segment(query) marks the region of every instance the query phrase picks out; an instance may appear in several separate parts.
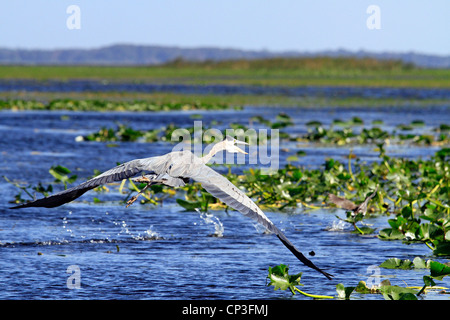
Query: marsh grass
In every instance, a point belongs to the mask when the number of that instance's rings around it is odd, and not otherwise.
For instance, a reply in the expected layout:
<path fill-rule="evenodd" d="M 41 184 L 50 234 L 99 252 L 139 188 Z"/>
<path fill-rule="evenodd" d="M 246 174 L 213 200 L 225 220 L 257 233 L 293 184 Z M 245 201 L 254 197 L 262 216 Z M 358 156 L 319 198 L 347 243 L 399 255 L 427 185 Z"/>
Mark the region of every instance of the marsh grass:
<path fill-rule="evenodd" d="M 401 87 L 449 87 L 450 69 L 424 69 L 400 62 L 388 60 L 384 61 L 367 58 L 345 58 L 316 57 L 312 58 L 285 58 L 191 62 L 178 59 L 163 65 L 139 66 L 5 66 L 0 66 L 0 79 L 68 80 L 73 79 L 85 79 L 109 81 L 123 81 L 169 83 L 200 84 L 219 84 L 281 86 L 378 86 Z"/>

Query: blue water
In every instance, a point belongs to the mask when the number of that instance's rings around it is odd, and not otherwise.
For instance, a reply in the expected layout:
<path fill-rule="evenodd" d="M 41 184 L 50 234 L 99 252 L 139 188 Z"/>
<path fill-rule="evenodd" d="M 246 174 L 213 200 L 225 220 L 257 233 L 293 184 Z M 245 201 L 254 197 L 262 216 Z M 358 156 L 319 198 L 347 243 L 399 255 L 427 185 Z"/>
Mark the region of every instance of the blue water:
<path fill-rule="evenodd" d="M 358 236 L 351 233 L 349 228 L 338 224 L 336 214 L 344 216 L 343 211 L 294 209 L 281 212 L 265 212 L 269 217 L 305 255 L 314 250 L 315 255 L 308 257 L 317 265 L 336 276 L 331 282 L 320 274 L 302 265 L 273 235 L 267 234 L 251 220 L 234 211 L 211 211 L 209 219 L 197 212 L 186 212 L 174 202 L 178 196 L 166 199 L 162 206 L 135 204 L 128 208 L 119 202 L 124 197 L 113 184 L 109 193 L 89 192 L 75 202 L 53 209 L 33 208 L 21 210 L 7 209 L 19 189 L 0 179 L 0 299 L 268 299 L 291 298 L 290 292 L 275 291 L 267 285 L 268 267 L 283 263 L 289 265 L 291 273 L 303 272 L 301 289 L 309 293 L 336 296 L 335 285 L 355 286 L 360 280 L 368 282 L 375 281 L 369 268 L 393 257 L 412 260 L 417 256 L 427 259 L 435 259 L 425 244 L 405 245 L 398 241 L 382 241 L 372 236 Z M 449 120 L 449 108 L 436 106 L 425 109 L 412 107 L 396 108 L 306 108 L 246 107 L 240 111 L 134 113 L 22 112 L 0 112 L 0 174 L 23 184 L 36 185 L 40 180 L 44 185 L 54 181 L 47 170 L 53 165 L 63 164 L 79 176 L 79 183 L 92 174 L 94 169 L 104 171 L 122 162 L 137 158 L 160 155 L 171 151 L 171 143 L 117 143 L 116 148 L 97 142 L 77 142 L 75 138 L 98 130 L 102 126 L 113 127 L 118 120 L 136 129 L 153 129 L 172 122 L 184 126 L 193 126 L 192 114 L 201 114 L 203 123 L 208 124 L 213 120 L 220 120 L 219 128 L 226 128 L 229 123 L 237 121 L 249 125 L 249 118 L 257 114 L 273 120 L 279 112 L 287 112 L 296 124 L 288 129 L 293 133 L 307 132 L 306 123 L 315 119 L 329 124 L 333 119 L 347 120 L 354 116 L 362 117 L 369 125 L 373 119 L 382 119 L 386 130 L 394 130 L 397 124 L 408 124 L 411 120 L 422 119 L 427 125 L 419 130 L 427 131 Z M 281 142 L 280 165 L 286 164 L 286 157 L 299 149 L 306 150 L 308 156 L 299 158 L 297 165 L 320 166 L 328 156 L 345 162 L 350 149 L 366 161 L 373 161 L 377 156 L 374 146 L 352 147 L 337 147 L 298 146 L 290 142 Z M 406 271 L 381 269 L 380 273 L 396 285 L 422 286 L 422 276 L 430 274 L 428 270 Z M 390 146 L 388 150 L 392 155 L 412 157 L 428 157 L 439 148 Z M 75 274 L 66 272 L 71 265 L 79 270 L 79 289 L 70 289 L 67 281 Z M 387 227 L 386 216 L 366 220 L 378 228 Z M 381 295 L 355 295 L 355 299 L 384 299 Z M 445 295 L 430 292 L 424 299 L 447 299 Z M 450 287 L 448 277 L 437 284 Z M 244 165 L 231 168 L 236 172 L 249 167 Z M 217 237 L 219 224 L 223 225 L 222 236 Z M 93 204 L 93 197 L 99 198 L 103 203 Z M 310 299 L 297 294 L 295 299 Z"/>
<path fill-rule="evenodd" d="M 346 98 L 351 97 L 374 98 L 393 98 L 416 99 L 450 99 L 450 89 L 446 88 L 401 88 L 379 87 L 331 86 L 302 86 L 298 87 L 288 86 L 226 85 L 205 85 L 171 84 L 149 83 L 137 81 L 133 83 L 129 82 L 88 80 L 83 79 L 66 81 L 50 80 L 43 81 L 27 80 L 17 79 L 19 80 L 0 80 L 0 92 L 38 91 L 45 92 L 115 92 L 120 91 L 153 93 L 151 92 L 174 92 L 184 94 L 205 94 L 276 95 L 300 97 L 335 97 Z"/>

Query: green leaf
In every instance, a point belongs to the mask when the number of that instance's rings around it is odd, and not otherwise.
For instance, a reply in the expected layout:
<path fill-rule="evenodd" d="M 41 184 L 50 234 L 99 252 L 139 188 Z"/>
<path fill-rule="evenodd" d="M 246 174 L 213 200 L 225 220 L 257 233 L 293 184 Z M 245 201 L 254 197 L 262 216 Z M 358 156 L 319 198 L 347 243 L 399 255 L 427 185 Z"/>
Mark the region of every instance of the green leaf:
<path fill-rule="evenodd" d="M 376 229 L 365 226 L 361 227 L 358 227 L 358 231 L 362 234 L 366 235 L 374 233 L 374 232 Z"/>
<path fill-rule="evenodd" d="M 423 276 L 423 279 L 425 286 L 434 286 L 436 285 L 432 277 L 428 276 Z"/>
<path fill-rule="evenodd" d="M 442 230 L 435 225 L 430 223 L 425 223 L 420 225 L 418 229 L 416 231 L 416 235 L 420 240 L 425 241 L 434 239 L 441 235 L 442 235 Z"/>
<path fill-rule="evenodd" d="M 395 240 L 399 240 L 404 238 L 404 236 L 402 232 L 396 229 L 388 228 L 380 230 L 379 235 L 380 238 L 383 239 Z"/>
<path fill-rule="evenodd" d="M 340 283 L 336 285 L 336 289 L 338 296 L 338 298 L 343 299 L 349 299 L 349 298 L 351 294 L 355 289 L 355 287 L 346 287 L 341 283 Z"/>
<path fill-rule="evenodd" d="M 413 213 L 412 214 L 412 209 L 410 206 L 406 206 L 402 208 L 401 213 L 403 217 L 407 219 L 411 217 L 412 217 Z M 402 197 L 406 200 L 413 201 L 415 200 L 414 196 L 410 196 L 409 193 L 401 191 Z"/>
<path fill-rule="evenodd" d="M 417 291 L 413 289 L 400 287 L 398 286 L 391 286 L 387 285 L 389 286 L 381 286 L 380 291 L 383 295 L 386 300 L 417 300 L 417 296 L 416 295 Z"/>
<path fill-rule="evenodd" d="M 102 201 L 96 197 L 94 197 L 93 200 L 94 203 L 102 203 Z"/>
<path fill-rule="evenodd" d="M 274 286 L 274 290 L 280 289 L 285 290 L 289 288 L 294 295 L 294 287 L 297 285 L 301 285 L 300 281 L 302 273 L 294 275 L 289 275 L 288 273 L 289 267 L 283 264 L 282 264 L 271 268 L 273 267 L 269 267 L 269 273 L 268 278 L 271 282 L 267 285 L 271 285 Z"/>
<path fill-rule="evenodd" d="M 436 243 L 433 252 L 436 255 L 450 255 L 450 242 L 446 241 L 448 242 L 440 242 Z M 447 236 L 446 239 L 448 239 Z M 448 231 L 447 234 L 449 233 Z"/>
<path fill-rule="evenodd" d="M 292 174 L 293 178 L 296 180 L 300 180 L 303 176 L 302 172 L 300 171 L 302 170 L 296 169 L 295 169 Z"/>
<path fill-rule="evenodd" d="M 363 293 L 366 294 L 371 293 L 371 292 L 370 288 L 368 288 L 366 283 L 364 281 L 360 281 L 355 289 L 355 291 L 359 293 Z"/>
<path fill-rule="evenodd" d="M 50 170 L 54 173 L 54 174 L 63 176 L 64 175 L 70 174 L 71 172 L 68 168 L 58 165 L 56 166 L 52 166 Z"/>
<path fill-rule="evenodd" d="M 71 171 L 65 167 L 59 165 L 57 166 L 53 166 L 49 169 L 49 173 L 54 177 L 56 182 L 60 182 L 64 183 L 65 187 L 67 187 L 67 183 L 73 183 L 77 178 L 76 174 L 69 177 L 68 174 L 72 173 L 71 172 Z"/>
<path fill-rule="evenodd" d="M 300 157 L 306 156 L 306 152 L 302 150 L 298 150 L 296 153 L 297 156 L 302 156 Z"/>
<path fill-rule="evenodd" d="M 202 206 L 200 202 L 191 202 L 184 200 L 180 199 L 176 199 L 176 202 L 186 210 L 189 211 L 196 211 L 194 210 L 202 207 Z"/>
<path fill-rule="evenodd" d="M 448 266 L 439 262 L 433 261 L 430 262 L 430 267 L 431 275 L 434 279 L 441 280 L 442 280 L 444 276 L 450 275 L 450 266 Z"/>
<path fill-rule="evenodd" d="M 425 260 L 422 259 L 418 257 L 415 257 L 413 261 L 414 268 L 417 269 L 423 269 L 427 268 L 427 266 Z"/>
<path fill-rule="evenodd" d="M 389 259 L 388 259 L 381 264 L 380 267 L 388 269 L 411 269 L 413 265 L 413 264 L 409 259 L 403 260 L 396 258 L 391 258 Z"/>

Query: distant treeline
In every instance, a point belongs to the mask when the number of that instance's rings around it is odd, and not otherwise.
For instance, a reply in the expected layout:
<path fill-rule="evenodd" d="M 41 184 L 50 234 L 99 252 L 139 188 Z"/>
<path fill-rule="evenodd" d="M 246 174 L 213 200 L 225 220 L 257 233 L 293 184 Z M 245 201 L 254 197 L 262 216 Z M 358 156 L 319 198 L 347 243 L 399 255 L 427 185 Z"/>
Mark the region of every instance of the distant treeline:
<path fill-rule="evenodd" d="M 5 65 L 93 65 L 116 66 L 130 66 L 159 65 L 170 62 L 183 62 L 179 58 L 189 61 L 206 61 L 205 65 L 211 61 L 224 61 L 225 65 L 228 61 L 251 60 L 253 66 L 259 59 L 278 58 L 282 59 L 268 59 L 274 61 L 295 58 L 306 63 L 316 57 L 324 57 L 335 58 L 346 57 L 367 60 L 363 58 L 371 58 L 379 60 L 397 60 L 413 64 L 417 67 L 446 69 L 450 69 L 450 55 L 443 55 L 423 54 L 412 52 L 382 52 L 378 53 L 361 50 L 357 51 L 350 51 L 342 49 L 313 52 L 290 51 L 278 52 L 273 52 L 265 50 L 245 50 L 229 48 L 204 47 L 188 48 L 168 46 L 146 45 L 117 44 L 98 48 L 85 49 L 81 48 L 67 49 L 22 49 L 0 48 L 0 64 Z M 343 58 L 344 61 L 349 59 Z"/>

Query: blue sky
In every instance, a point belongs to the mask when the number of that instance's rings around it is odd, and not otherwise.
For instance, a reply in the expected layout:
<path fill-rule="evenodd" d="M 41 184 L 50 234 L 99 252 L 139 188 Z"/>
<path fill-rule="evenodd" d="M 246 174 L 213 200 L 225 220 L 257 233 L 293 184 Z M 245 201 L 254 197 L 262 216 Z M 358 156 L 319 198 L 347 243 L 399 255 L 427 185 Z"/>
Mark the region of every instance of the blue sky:
<path fill-rule="evenodd" d="M 119 43 L 189 47 L 201 46 L 258 50 L 283 51 L 287 50 L 306 51 L 333 50 L 337 49 L 403 52 L 411 51 L 444 55 L 450 54 L 450 0 L 412 0 L 333 0 L 312 1 L 264 0 L 124 0 L 15 0 L 2 2 L 0 13 L 0 47 L 43 49 L 66 48 L 94 48 Z M 80 9 L 80 29 L 69 30 L 65 22 L 71 15 L 65 12 L 69 5 L 77 5 Z M 370 15 L 366 11 L 371 4 L 380 7 L 380 29 L 370 30 L 365 23 Z"/>

